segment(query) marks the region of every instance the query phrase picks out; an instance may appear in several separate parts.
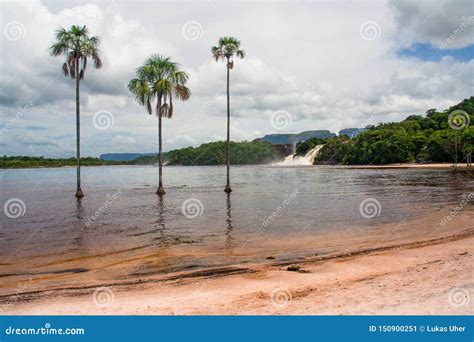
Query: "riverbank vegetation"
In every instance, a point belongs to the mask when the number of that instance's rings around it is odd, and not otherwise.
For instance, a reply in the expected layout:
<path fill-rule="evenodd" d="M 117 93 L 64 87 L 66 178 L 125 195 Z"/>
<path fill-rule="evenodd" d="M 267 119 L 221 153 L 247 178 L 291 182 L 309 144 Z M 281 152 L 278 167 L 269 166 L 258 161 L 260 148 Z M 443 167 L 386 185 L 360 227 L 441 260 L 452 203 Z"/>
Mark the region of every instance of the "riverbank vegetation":
<path fill-rule="evenodd" d="M 189 147 L 170 151 L 163 154 L 163 158 L 168 165 L 217 165 L 226 164 L 227 156 L 227 143 L 223 141 L 202 144 L 198 147 Z M 243 142 L 230 142 L 230 160 L 233 165 L 250 165 L 270 163 L 281 158 L 270 143 L 261 141 L 255 141 L 249 142 L 245 141 Z M 132 162 L 135 164 L 154 164 L 158 161 L 158 156 L 148 156 L 138 158 Z"/>
<path fill-rule="evenodd" d="M 369 126 L 368 130 L 351 139 L 345 135 L 328 140 L 315 160 L 315 164 L 347 164 L 351 165 L 401 163 L 406 162 L 452 162 L 457 158 L 459 162 L 465 160 L 468 154 L 473 152 L 474 144 L 474 127 L 468 125 L 474 118 L 474 96 L 442 112 L 438 112 L 434 109 L 427 110 L 426 116 L 416 115 L 409 116 L 400 123 L 382 123 L 376 126 Z M 461 110 L 468 114 L 459 119 L 464 121 L 458 129 L 451 127 L 448 121 L 454 117 L 448 115 L 456 110 Z"/>
<path fill-rule="evenodd" d="M 0 168 L 29 168 L 48 167 L 52 167 L 77 166 L 77 158 L 49 158 L 39 157 L 17 156 L 4 156 L 0 158 Z M 86 157 L 82 157 L 81 160 L 81 166 L 93 166 L 116 165 L 120 165 L 127 164 L 127 162 L 113 161 L 106 161 L 98 158 Z"/>
<path fill-rule="evenodd" d="M 198 147 L 189 147 L 178 149 L 163 153 L 163 161 L 168 165 L 222 165 L 226 163 L 227 142 L 223 141 L 202 144 Z M 231 142 L 231 163 L 234 165 L 251 165 L 271 163 L 283 158 L 274 147 L 270 143 L 256 140 L 251 142 Z M 39 157 L 16 156 L 6 157 L 8 156 L 0 157 L 0 168 L 24 168 L 47 167 L 75 166 L 77 162 L 75 158 L 63 159 L 58 159 Z M 159 155 L 153 155 L 151 156 L 143 156 L 131 161 L 113 161 L 103 160 L 98 158 L 86 157 L 81 158 L 81 166 L 88 166 L 117 165 L 153 165 L 159 163 Z"/>
<path fill-rule="evenodd" d="M 298 156 L 302 156 L 306 155 L 309 151 L 318 145 L 324 144 L 328 142 L 332 138 L 312 138 L 307 140 L 296 144 L 295 153 Z"/>

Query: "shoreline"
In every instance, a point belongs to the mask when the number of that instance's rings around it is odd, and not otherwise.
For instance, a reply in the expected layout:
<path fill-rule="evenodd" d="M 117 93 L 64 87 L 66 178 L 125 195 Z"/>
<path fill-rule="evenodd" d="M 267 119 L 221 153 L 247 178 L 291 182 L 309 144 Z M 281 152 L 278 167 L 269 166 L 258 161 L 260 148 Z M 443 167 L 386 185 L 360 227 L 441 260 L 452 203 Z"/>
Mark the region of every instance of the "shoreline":
<path fill-rule="evenodd" d="M 334 167 L 342 168 L 347 169 L 449 169 L 454 171 L 454 167 L 452 163 L 428 163 L 424 164 L 408 163 L 397 163 L 395 164 L 371 165 L 334 165 Z M 458 164 L 458 169 L 465 170 L 469 170 L 474 169 L 472 166 L 469 166 L 465 163 L 461 164 Z"/>
<path fill-rule="evenodd" d="M 165 315 L 198 314 L 210 315 L 219 314 L 367 314 L 373 313 L 384 314 L 468 314 L 473 312 L 472 305 L 450 306 L 448 301 L 449 293 L 454 288 L 463 288 L 472 293 L 474 286 L 468 270 L 472 268 L 474 237 L 474 230 L 468 229 L 460 233 L 438 238 L 364 249 L 331 255 L 316 256 L 302 259 L 255 264 L 243 264 L 218 268 L 174 273 L 141 279 L 136 282 L 86 287 L 76 287 L 19 294 L 12 305 L 5 305 L 5 301 L 15 295 L 0 296 L 0 310 L 3 304 L 3 314 L 161 314 Z M 98 305 L 93 294 L 102 289 L 111 302 L 103 306 Z M 384 288 L 382 299 L 373 295 Z M 434 282 L 424 283 L 430 279 Z M 359 301 L 355 306 L 354 299 Z"/>
<path fill-rule="evenodd" d="M 285 168 L 312 167 L 322 167 L 348 169 L 454 169 L 453 163 L 424 163 L 426 164 L 408 163 L 382 164 L 378 165 L 354 165 L 332 164 L 295 165 L 279 165 L 272 163 L 265 164 L 230 164 L 234 167 L 259 166 L 276 166 Z M 40 169 L 51 169 L 74 168 L 77 166 L 71 165 L 65 165 L 63 166 L 39 166 L 17 167 L 0 167 L 0 170 L 23 170 L 27 169 L 31 170 Z M 92 165 L 82 165 L 82 168 L 111 166 L 116 167 L 129 166 L 131 167 L 136 166 L 141 167 L 148 166 L 153 167 L 158 165 L 152 164 L 114 164 Z M 225 164 L 207 165 L 169 165 L 163 164 L 164 167 L 170 166 L 175 167 L 212 167 L 225 166 Z M 458 169 L 465 170 L 474 169 L 474 166 L 469 166 L 465 163 L 458 164 Z"/>

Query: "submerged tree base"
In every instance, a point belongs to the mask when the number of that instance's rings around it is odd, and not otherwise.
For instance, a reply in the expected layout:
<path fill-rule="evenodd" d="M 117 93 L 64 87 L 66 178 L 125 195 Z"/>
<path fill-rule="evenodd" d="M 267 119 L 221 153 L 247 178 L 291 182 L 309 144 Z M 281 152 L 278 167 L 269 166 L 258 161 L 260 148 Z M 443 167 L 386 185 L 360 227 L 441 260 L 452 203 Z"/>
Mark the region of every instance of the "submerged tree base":
<path fill-rule="evenodd" d="M 84 197 L 84 194 L 81 188 L 78 188 L 76 192 L 75 197 L 80 198 Z"/>
<path fill-rule="evenodd" d="M 226 186 L 224 191 L 227 193 L 233 192 L 232 191 L 232 190 L 230 186 L 231 185 L 228 185 Z"/>
<path fill-rule="evenodd" d="M 160 185 L 157 190 L 156 193 L 156 194 L 160 195 L 164 195 L 166 192 L 163 186 Z"/>

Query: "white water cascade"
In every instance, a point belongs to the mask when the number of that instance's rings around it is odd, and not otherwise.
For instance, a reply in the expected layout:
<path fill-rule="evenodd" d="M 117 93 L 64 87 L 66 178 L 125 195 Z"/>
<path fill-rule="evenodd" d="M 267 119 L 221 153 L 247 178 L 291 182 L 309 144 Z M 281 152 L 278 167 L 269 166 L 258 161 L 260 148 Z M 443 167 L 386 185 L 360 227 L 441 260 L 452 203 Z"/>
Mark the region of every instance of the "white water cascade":
<path fill-rule="evenodd" d="M 316 156 L 317 156 L 323 146 L 324 145 L 317 145 L 312 149 L 307 152 L 305 156 L 296 156 L 292 154 L 286 157 L 285 158 L 282 162 L 279 162 L 275 165 L 284 166 L 297 166 L 312 165 Z"/>

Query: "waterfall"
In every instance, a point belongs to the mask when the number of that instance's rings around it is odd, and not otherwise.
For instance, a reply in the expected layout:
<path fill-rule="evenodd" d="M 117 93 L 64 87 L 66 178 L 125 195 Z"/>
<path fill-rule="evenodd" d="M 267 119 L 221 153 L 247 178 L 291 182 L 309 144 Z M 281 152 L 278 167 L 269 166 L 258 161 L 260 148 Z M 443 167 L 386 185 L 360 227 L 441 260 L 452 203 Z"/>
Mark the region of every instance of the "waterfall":
<path fill-rule="evenodd" d="M 317 145 L 312 149 L 307 152 L 305 156 L 296 156 L 292 154 L 288 156 L 282 161 L 277 163 L 276 165 L 283 166 L 297 166 L 312 165 L 316 156 L 317 156 L 323 146 L 324 145 Z"/>

